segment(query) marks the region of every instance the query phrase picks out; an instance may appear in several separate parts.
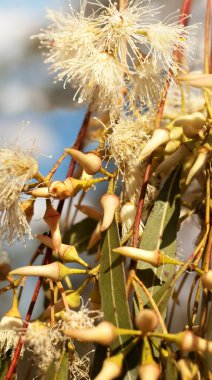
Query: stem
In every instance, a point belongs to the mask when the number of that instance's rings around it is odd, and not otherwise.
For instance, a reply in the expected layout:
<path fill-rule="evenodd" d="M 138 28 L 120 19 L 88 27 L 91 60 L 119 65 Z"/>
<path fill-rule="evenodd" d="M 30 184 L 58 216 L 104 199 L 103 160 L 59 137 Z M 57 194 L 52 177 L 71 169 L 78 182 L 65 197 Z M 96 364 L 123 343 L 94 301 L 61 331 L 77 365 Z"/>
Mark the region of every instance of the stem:
<path fill-rule="evenodd" d="M 144 201 L 146 192 L 151 170 L 151 165 L 152 157 L 150 156 L 147 161 L 147 165 L 145 170 L 143 183 L 142 186 L 138 205 L 135 220 L 133 234 L 133 247 L 137 247 L 138 243 L 139 233 L 140 221 L 141 221 L 144 204 Z M 130 268 L 127 281 L 127 286 L 126 288 L 127 294 L 128 297 L 130 292 L 131 286 L 131 281 L 134 276 L 135 275 L 137 262 L 135 260 L 131 260 L 130 264 Z"/>
<path fill-rule="evenodd" d="M 50 311 L 50 324 L 52 328 L 55 324 L 55 311 L 54 306 L 55 302 L 54 295 L 54 285 L 52 280 L 49 280 L 49 286 L 51 294 Z"/>
<path fill-rule="evenodd" d="M 209 73 L 209 68 L 210 50 L 210 27 L 211 9 L 211 0 L 207 0 L 206 12 L 205 25 L 205 30 L 204 49 L 204 73 L 207 74 Z"/>
<path fill-rule="evenodd" d="M 128 0 L 119 0 L 119 9 L 120 11 L 128 7 Z"/>
<path fill-rule="evenodd" d="M 62 283 L 59 281 L 56 283 L 61 295 L 66 311 L 67 312 L 69 311 L 69 307 L 66 297 L 64 289 Z"/>
<path fill-rule="evenodd" d="M 146 295 L 150 302 L 152 306 L 152 307 L 156 314 L 160 323 L 164 334 L 167 334 L 168 332 L 168 331 L 162 316 L 154 300 L 146 287 L 140 279 L 135 275 L 134 274 L 134 278 L 137 283 L 142 287 L 142 289 Z"/>
<path fill-rule="evenodd" d="M 80 150 L 83 144 L 83 141 L 86 134 L 91 114 L 92 113 L 88 110 L 85 115 L 81 128 L 79 132 L 76 140 L 73 146 L 74 149 L 76 149 Z M 72 158 L 71 160 L 68 171 L 66 177 L 66 178 L 71 177 L 73 176 L 76 163 Z M 64 204 L 65 200 L 61 200 L 58 204 L 57 211 L 61 214 Z"/>

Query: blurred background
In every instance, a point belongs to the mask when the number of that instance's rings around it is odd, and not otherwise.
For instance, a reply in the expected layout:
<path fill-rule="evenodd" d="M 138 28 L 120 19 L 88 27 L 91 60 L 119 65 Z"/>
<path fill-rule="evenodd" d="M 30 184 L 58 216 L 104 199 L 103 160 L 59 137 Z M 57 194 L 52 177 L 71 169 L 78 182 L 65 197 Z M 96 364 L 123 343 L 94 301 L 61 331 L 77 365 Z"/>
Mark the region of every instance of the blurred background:
<path fill-rule="evenodd" d="M 10 144 L 17 138 L 20 143 L 29 146 L 35 142 L 37 157 L 40 164 L 40 172 L 45 175 L 62 152 L 64 148 L 73 144 L 81 124 L 86 108 L 81 108 L 72 101 L 74 92 L 69 88 L 63 89 L 62 83 L 54 84 L 54 77 L 48 73 L 48 67 L 43 63 L 44 59 L 38 47 L 38 40 L 29 38 L 38 33 L 41 27 L 46 25 L 46 8 L 59 9 L 66 9 L 68 5 L 68 0 L 38 0 L 34 1 L 24 0 L 1 0 L 0 5 L 0 106 L 0 136 L 1 142 L 6 142 Z M 3 248 L 7 250 L 11 259 L 12 268 L 28 264 L 33 251 L 38 244 L 35 240 L 27 242 L 26 247 L 18 243 L 11 247 L 3 242 Z M 192 249 L 193 235 L 198 232 L 198 228 L 192 225 L 184 223 L 184 231 L 179 234 L 180 248 L 190 256 Z M 156 6 L 165 5 L 162 11 L 162 19 L 168 14 L 181 7 L 182 0 L 152 0 L 151 4 Z M 42 219 L 45 204 L 40 201 L 32 226 L 33 233 L 42 233 L 45 229 Z M 194 0 L 194 7 L 192 23 L 203 22 L 206 0 Z M 21 302 L 21 311 L 24 318 L 26 313 L 36 280 L 31 277 L 28 281 L 27 292 Z M 203 26 L 200 23 L 196 38 L 198 45 L 197 54 L 192 64 L 196 68 L 200 62 L 200 58 L 203 45 Z M 1 295 L 1 316 L 11 307 L 11 292 Z M 65 161 L 58 174 L 63 179 L 69 162 Z M 42 303 L 38 302 L 35 309 L 34 317 L 40 314 Z M 72 0 L 71 4 L 77 8 L 80 2 L 79 0 Z M 179 306 L 179 314 L 181 319 L 183 317 Z M 41 292 L 39 298 L 43 297 Z M 186 240 L 182 236 L 186 236 Z"/>

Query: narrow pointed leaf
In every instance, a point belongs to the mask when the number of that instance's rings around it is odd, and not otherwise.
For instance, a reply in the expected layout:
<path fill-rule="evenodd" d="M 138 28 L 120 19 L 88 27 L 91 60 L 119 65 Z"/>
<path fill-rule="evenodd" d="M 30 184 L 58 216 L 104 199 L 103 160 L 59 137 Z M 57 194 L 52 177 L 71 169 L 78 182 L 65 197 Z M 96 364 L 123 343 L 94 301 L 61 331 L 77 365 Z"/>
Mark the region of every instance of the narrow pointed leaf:
<path fill-rule="evenodd" d="M 120 245 L 116 222 L 114 221 L 111 226 L 105 234 L 101 251 L 100 283 L 100 290 L 102 302 L 102 309 L 104 313 L 104 318 L 112 323 L 119 328 L 131 329 L 132 325 L 130 317 L 126 295 L 124 266 L 122 256 L 111 251 Z M 126 335 L 120 335 L 111 346 L 113 353 L 117 353 L 131 341 L 132 336 Z M 124 379 L 132 380 L 136 378 L 136 371 L 134 368 L 134 364 L 129 355 L 129 360 L 125 361 L 126 374 Z M 136 355 L 136 351 L 133 356 L 133 360 Z"/>
<path fill-rule="evenodd" d="M 168 256 L 175 258 L 176 252 L 176 246 L 177 226 L 179 218 L 180 208 L 180 194 L 179 185 L 181 173 L 179 167 L 169 177 L 158 196 L 153 209 L 148 219 L 142 238 L 140 248 L 142 249 L 151 250 L 160 249 Z M 168 286 L 170 279 L 174 273 L 175 269 L 173 265 L 164 265 L 157 269 L 150 265 L 140 261 L 137 265 L 137 275 L 149 290 L 164 317 L 165 317 L 168 304 L 172 291 Z M 141 290 L 141 295 L 144 305 L 150 303 Z M 164 288 L 168 289 L 162 303 L 159 302 L 162 294 L 164 293 Z"/>

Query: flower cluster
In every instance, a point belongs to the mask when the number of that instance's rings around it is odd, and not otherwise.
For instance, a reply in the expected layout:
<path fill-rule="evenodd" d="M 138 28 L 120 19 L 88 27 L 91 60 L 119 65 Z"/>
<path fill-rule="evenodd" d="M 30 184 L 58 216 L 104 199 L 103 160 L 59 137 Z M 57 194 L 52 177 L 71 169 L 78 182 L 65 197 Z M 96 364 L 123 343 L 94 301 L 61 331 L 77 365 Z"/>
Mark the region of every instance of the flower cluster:
<path fill-rule="evenodd" d="M 75 11 L 70 4 L 68 14 L 49 10 L 48 17 L 52 23 L 50 27 L 41 31 L 39 37 L 41 45 L 48 49 L 46 62 L 51 64 L 52 71 L 57 73 L 57 80 L 63 80 L 77 90 L 76 95 L 80 103 L 84 101 L 88 103 L 91 109 L 97 110 L 108 109 L 113 112 L 121 112 L 124 102 L 121 94 L 123 90 L 129 92 L 129 98 L 133 98 L 135 102 L 130 105 L 134 112 L 135 104 L 139 99 L 146 107 L 158 103 L 161 95 L 162 84 L 170 69 L 175 75 L 180 65 L 173 53 L 176 48 L 181 52 L 187 50 L 190 54 L 192 50 L 188 43 L 189 28 L 185 27 L 177 22 L 178 14 L 171 15 L 162 22 L 156 17 L 160 12 L 159 8 L 153 8 L 147 1 L 133 0 L 129 2 L 128 6 L 123 8 L 109 0 L 108 6 L 103 5 L 99 0 L 95 3 L 97 7 L 88 18 L 84 15 L 88 2 L 84 0 L 79 12 Z"/>

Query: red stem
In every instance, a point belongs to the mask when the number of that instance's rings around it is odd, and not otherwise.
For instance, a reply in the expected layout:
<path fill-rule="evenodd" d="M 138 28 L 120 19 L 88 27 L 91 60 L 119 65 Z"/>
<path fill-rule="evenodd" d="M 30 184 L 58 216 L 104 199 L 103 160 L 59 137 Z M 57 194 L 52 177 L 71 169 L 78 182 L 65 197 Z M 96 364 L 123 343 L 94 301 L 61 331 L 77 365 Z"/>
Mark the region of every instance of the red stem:
<path fill-rule="evenodd" d="M 30 320 L 36 301 L 37 300 L 42 283 L 42 277 L 39 277 L 37 281 L 35 289 L 32 297 L 26 317 L 22 328 L 21 335 L 18 342 L 11 364 L 6 375 L 5 380 L 10 380 L 17 366 L 18 361 L 23 343 L 22 338 L 25 334 Z M 84 137 L 85 137 L 90 117 L 91 114 L 89 110 L 85 116 L 80 130 L 76 140 L 73 146 L 76 149 L 80 149 L 82 145 Z M 74 160 L 71 160 L 71 162 L 67 173 L 67 177 L 72 176 L 74 172 L 75 166 Z M 47 264 L 51 256 L 51 250 L 47 250 L 47 252 L 44 259 L 43 264 Z M 64 201 L 60 201 L 58 207 L 58 212 L 62 211 Z"/>
<path fill-rule="evenodd" d="M 85 115 L 82 125 L 75 142 L 73 146 L 74 149 L 76 149 L 80 150 L 83 144 L 83 140 L 84 140 L 86 134 L 89 121 L 90 120 L 91 112 L 88 110 Z M 73 175 L 76 163 L 72 158 L 70 164 L 66 177 L 72 177 Z M 57 210 L 61 215 L 65 200 L 61 200 L 58 205 Z"/>
<path fill-rule="evenodd" d="M 193 0 L 184 0 L 181 8 L 179 22 L 181 24 L 184 26 L 186 26 L 188 23 L 188 17 L 185 16 L 188 16 L 190 14 L 192 6 Z"/>
<path fill-rule="evenodd" d="M 151 165 L 152 157 L 150 157 L 147 162 L 147 164 L 144 175 L 144 178 L 141 190 L 138 206 L 137 208 L 135 220 L 133 234 L 133 247 L 137 247 L 138 243 L 139 233 L 140 221 L 141 221 L 144 203 L 145 196 L 149 178 L 150 176 L 151 169 Z"/>

